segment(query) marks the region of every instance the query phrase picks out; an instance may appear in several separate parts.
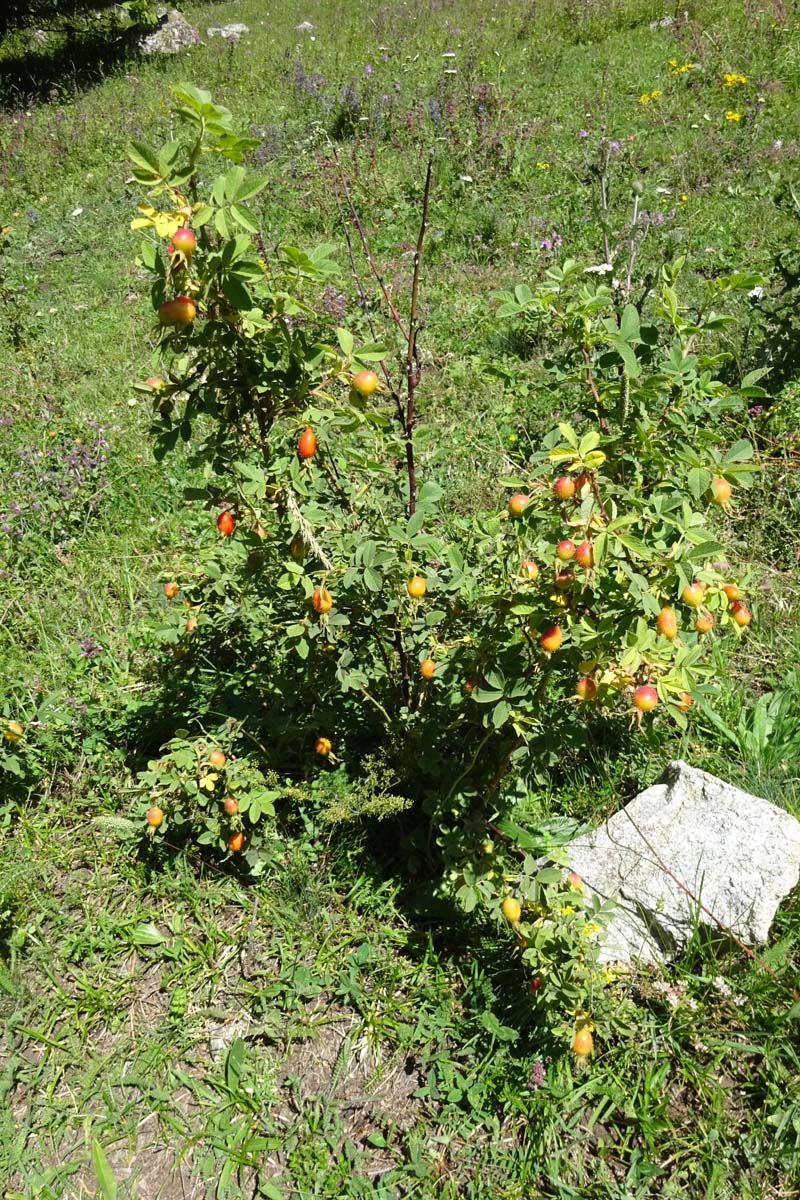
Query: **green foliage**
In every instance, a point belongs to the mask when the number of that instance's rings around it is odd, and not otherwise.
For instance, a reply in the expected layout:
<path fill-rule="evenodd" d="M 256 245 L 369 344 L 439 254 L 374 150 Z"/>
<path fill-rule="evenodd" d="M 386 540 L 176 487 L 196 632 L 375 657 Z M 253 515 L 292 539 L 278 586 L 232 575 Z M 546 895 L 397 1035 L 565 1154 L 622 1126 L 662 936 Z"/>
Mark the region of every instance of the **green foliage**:
<path fill-rule="evenodd" d="M 512 808 L 518 784 L 547 782 L 567 748 L 625 717 L 640 735 L 639 688 L 655 687 L 656 718 L 687 728 L 689 706 L 712 703 L 718 668 L 708 655 L 715 638 L 695 629 L 696 606 L 681 601 L 690 584 L 720 631 L 742 634 L 722 587 L 732 581 L 713 514 L 712 480 L 747 489 L 755 468 L 747 439 L 725 440 L 750 397 L 762 395 L 756 372 L 734 390 L 715 375 L 723 358 L 704 344 L 730 320 L 713 305 L 754 285 L 746 272 L 713 281 L 701 306 L 682 304 L 678 288 L 683 259 L 662 267 L 660 290 L 638 308 L 630 299 L 631 285 L 596 283 L 572 259 L 550 269 L 535 291 L 524 284 L 500 296 L 499 318 L 534 321 L 538 340 L 552 348 L 545 365 L 550 407 L 573 409 L 500 485 L 518 493 L 507 511 L 464 519 L 444 513 L 439 485 L 414 478 L 412 433 L 391 380 L 366 397 L 351 384 L 359 370 L 391 352 L 324 325 L 316 298 L 336 271 L 327 244 L 310 252 L 281 244 L 268 253 L 244 204 L 265 186 L 238 167 L 207 179 L 201 167 L 210 153 L 238 158 L 242 148 L 226 114 L 206 94 L 182 85 L 176 110 L 187 136 L 158 152 L 134 147 L 135 176 L 165 208 L 143 206 L 135 225 L 155 233 L 141 245 L 140 264 L 151 273 L 153 308 L 175 294 L 193 297 L 199 316 L 161 334 L 162 377 L 139 388 L 153 400 L 156 457 L 184 443 L 203 482 L 186 496 L 204 510 L 207 533 L 178 578 L 189 608 L 172 603 L 150 637 L 171 652 L 195 714 L 224 702 L 216 681 L 246 700 L 260 767 L 280 778 L 302 761 L 318 805 L 331 821 L 389 815 L 416 802 L 461 903 L 498 905 L 504 890 L 493 858 L 481 851 L 489 825 Z M 602 1008 L 592 933 L 606 916 L 598 901 L 579 914 L 563 898 L 560 872 L 525 857 L 519 893 L 541 915 L 521 928 L 548 977 L 546 1011 L 581 1020 Z M 252 789 L 266 786 L 258 772 L 250 783 L 208 771 L 206 742 L 183 733 L 139 779 L 167 815 L 155 843 L 174 826 L 221 850 L 253 810 Z M 234 822 L 221 826 L 208 801 L 230 793 L 247 798 Z M 158 242 L 185 222 L 198 228 L 197 248 L 186 254 Z M 658 632 L 659 612 L 675 604 L 680 632 Z M 268 786 L 256 816 L 272 816 L 283 789 Z M 260 871 L 259 838 L 248 837 L 247 863 Z M 317 435 L 309 453 L 298 453 L 298 435 L 306 427 Z"/>
<path fill-rule="evenodd" d="M 236 179 L 213 199 L 214 155 L 198 159 L 198 198 L 241 213 L 261 232 L 269 261 L 286 246 L 335 245 L 326 257 L 342 265 L 349 259 L 326 134 L 347 108 L 341 165 L 395 304 L 406 313 L 409 251 L 418 224 L 420 160 L 437 149 L 420 299 L 421 382 L 414 441 L 419 481 L 439 486 L 423 531 L 464 554 L 474 603 L 421 647 L 438 665 L 420 705 L 389 724 L 372 702 L 321 671 L 314 643 L 305 662 L 280 641 L 289 624 L 321 624 L 296 584 L 275 609 L 276 580 L 291 573 L 292 520 L 273 509 L 249 546 L 246 504 L 232 539 L 215 538 L 214 517 L 238 499 L 224 467 L 214 496 L 189 461 L 215 419 L 200 411 L 182 451 L 154 463 L 145 429 L 161 394 L 129 383 L 161 372 L 180 414 L 184 401 L 146 324 L 150 273 L 134 267 L 124 143 L 157 146 L 184 135 L 165 107 L 164 86 L 188 71 L 183 55 L 114 64 L 108 39 L 31 49 L 27 32 L 3 47 L 0 74 L 14 110 L 0 115 L 0 179 L 4 194 L 1 509 L 16 532 L 0 536 L 4 689 L 0 712 L 25 726 L 16 754 L 25 775 L 2 777 L 0 848 L 0 1172 L 10 1196 L 60 1196 L 93 1183 L 91 1138 L 102 1145 L 121 1192 L 147 1191 L 154 1168 L 167 1191 L 191 1170 L 200 1190 L 345 1196 L 437 1193 L 445 1200 L 516 1200 L 530 1192 L 600 1198 L 792 1193 L 797 1153 L 798 1062 L 787 990 L 797 979 L 797 903 L 782 904 L 767 955 L 777 980 L 727 947 L 700 943 L 663 977 L 644 971 L 581 993 L 598 1029 L 588 1065 L 567 1054 L 573 1019 L 551 976 L 530 996 L 544 944 L 527 967 L 498 901 L 537 882 L 516 849 L 556 861 L 575 820 L 550 828 L 554 813 L 602 821 L 678 755 L 797 811 L 791 675 L 798 653 L 796 433 L 797 387 L 792 377 L 793 212 L 767 203 L 775 170 L 790 178 L 797 133 L 797 16 L 780 6 L 700 0 L 668 28 L 648 28 L 665 10 L 655 2 L 459 6 L 316 4 L 314 40 L 294 28 L 305 14 L 240 0 L 227 18 L 217 4 L 193 10 L 193 24 L 243 19 L 252 29 L 236 46 L 211 37 L 191 51 L 191 71 L 255 142 L 236 164 L 270 185 L 238 205 Z M 511 633 L 498 594 L 550 610 L 553 545 L 564 533 L 546 488 L 545 438 L 567 449 L 556 424 L 614 441 L 624 305 L 659 330 L 658 363 L 671 358 L 671 324 L 655 308 L 675 256 L 686 258 L 675 288 L 684 320 L 712 307 L 733 319 L 693 343 L 734 402 L 699 428 L 702 469 L 714 474 L 713 450 L 754 442 L 757 486 L 736 485 L 730 510 L 690 505 L 757 606 L 748 636 L 711 634 L 684 729 L 666 700 L 630 730 L 630 685 L 578 703 L 570 635 L 553 659 L 540 723 L 514 758 L 514 727 L 482 724 L 509 695 L 473 700 L 498 665 L 478 650 Z M 243 826 L 264 870 L 250 887 L 227 850 L 220 794 L 204 806 L 182 795 L 201 776 L 195 753 L 170 793 L 190 817 L 143 839 L 148 786 L 130 783 L 180 730 L 188 743 L 225 744 L 232 770 L 252 764 L 278 792 L 274 815 Z M 627 278 L 632 181 L 641 181 L 634 287 L 591 320 L 591 353 L 609 434 L 581 367 L 582 344 L 530 310 L 495 321 L 490 294 L 545 285 L 550 267 L 614 260 L 603 282 Z M 355 348 L 380 337 L 393 380 L 399 339 L 383 334 L 379 290 L 367 280 L 363 299 L 345 274 L 303 282 L 296 327 L 347 360 L 333 326 L 348 326 Z M 326 640 L 361 666 L 371 643 L 363 622 L 365 583 L 344 598 L 339 547 L 324 494 L 312 533 L 337 570 L 325 578 L 348 627 Z M 64 506 L 40 451 L 91 442 L 89 420 L 102 423 L 108 445 L 103 470 Z M 365 475 L 393 525 L 405 524 L 404 452 L 389 391 L 361 406 L 393 425 L 364 438 L 376 458 L 399 451 L 393 490 Z M 418 613 L 442 610 L 433 553 L 396 562 L 393 536 L 380 569 L 402 612 L 412 570 L 429 579 Z M 762 298 L 733 291 L 714 299 L 708 284 L 749 264 L 764 278 Z M 601 495 L 631 486 L 622 452 L 602 442 Z M 672 469 L 647 399 L 645 419 L 657 492 Z M 579 917 L 553 910 L 546 937 L 564 938 L 567 983 Z M 301 405 L 292 421 L 279 414 L 271 438 L 291 452 L 308 417 Z M 506 519 L 503 478 L 535 496 L 522 520 Z M 356 436 L 336 430 L 334 466 L 349 477 Z M 369 694 L 395 717 L 398 691 L 367 671 Z M 317 406 L 338 421 L 351 368 Z M 543 528 L 539 580 L 516 575 Z M 206 323 L 203 305 L 191 331 L 168 336 L 191 352 Z M 743 378 L 769 364 L 758 393 L 739 405 Z M 323 437 L 304 479 L 331 464 L 331 442 Z M 500 689 L 518 684 L 521 655 L 507 654 Z M 358 813 L 410 803 L 395 819 L 361 821 Z M 202 239 L 192 274 L 170 274 L 170 286 L 204 277 Z M 309 542 L 302 572 L 318 587 L 320 563 Z M 484 563 L 475 529 L 497 528 Z M 182 597 L 166 605 L 161 585 L 177 577 Z M 599 202 L 601 149 L 606 159 L 607 212 Z M 692 615 L 670 594 L 685 637 Z M 728 89 L 722 72 L 741 71 L 748 83 Z M 220 832 L 196 848 L 211 815 Z M 648 387 L 652 360 L 630 388 Z M 673 76 L 668 60 L 697 67 Z"/>
<path fill-rule="evenodd" d="M 145 818 L 150 807 L 154 805 L 165 811 L 164 821 L 156 828 L 147 825 L 147 837 L 156 842 L 185 837 L 187 829 L 193 832 L 199 845 L 216 847 L 223 855 L 231 852 L 230 839 L 241 832 L 245 837 L 246 848 L 244 856 L 254 874 L 260 874 L 269 855 L 269 834 L 262 834 L 262 826 L 270 827 L 275 813 L 275 801 L 284 794 L 291 798 L 296 791 L 289 785 L 282 786 L 276 778 L 262 774 L 255 762 L 230 753 L 234 730 L 221 729 L 216 740 L 175 736 L 163 747 L 161 757 L 148 763 L 147 769 L 138 773 L 138 783 L 142 790 L 141 817 Z M 223 803 L 230 798 L 236 799 L 236 812 L 228 814 Z M 222 765 L 215 765 L 214 755 L 220 756 Z"/>

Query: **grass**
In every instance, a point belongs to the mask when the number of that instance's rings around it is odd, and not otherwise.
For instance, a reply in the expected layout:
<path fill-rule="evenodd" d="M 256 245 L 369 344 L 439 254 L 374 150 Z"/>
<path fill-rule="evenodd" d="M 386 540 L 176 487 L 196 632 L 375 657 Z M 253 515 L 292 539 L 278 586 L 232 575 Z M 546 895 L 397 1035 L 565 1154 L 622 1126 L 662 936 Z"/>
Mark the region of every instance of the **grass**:
<path fill-rule="evenodd" d="M 497 505 L 496 479 L 514 461 L 508 437 L 534 441 L 553 416 L 540 398 L 541 370 L 527 332 L 494 321 L 492 293 L 539 277 L 567 253 L 593 264 L 603 260 L 602 230 L 590 191 L 600 136 L 616 141 L 610 202 L 612 233 L 622 225 L 636 177 L 654 218 L 639 264 L 644 275 L 666 255 L 685 254 L 696 295 L 718 273 L 751 268 L 768 277 L 764 303 L 743 302 L 723 340 L 734 375 L 775 360 L 775 404 L 751 418 L 765 472 L 728 527 L 752 581 L 756 618 L 739 656 L 718 666 L 729 682 L 715 726 L 696 719 L 686 735 L 662 735 L 614 757 L 599 747 L 526 803 L 530 812 L 598 820 L 656 777 L 666 757 L 681 756 L 800 813 L 795 697 L 800 643 L 794 365 L 776 349 L 797 297 L 776 285 L 776 258 L 797 241 L 797 215 L 779 192 L 795 175 L 800 83 L 797 16 L 781 7 L 696 1 L 689 22 L 651 30 L 665 9 L 653 0 L 597 4 L 409 5 L 315 4 L 313 35 L 295 29 L 309 12 L 285 0 L 264 6 L 246 0 L 185 8 L 193 25 L 245 21 L 251 33 L 233 47 L 215 38 L 178 60 L 127 60 L 89 89 L 34 103 L 7 93 L 0 128 L 2 342 L 4 393 L 0 455 L 0 642 L 4 682 L 0 710 L 36 729 L 30 773 L 0 807 L 0 1178 L 9 1197 L 111 1196 L 103 1156 L 122 1196 L 161 1196 L 573 1198 L 790 1198 L 800 1176 L 800 1068 L 789 987 L 797 975 L 798 896 L 782 905 L 765 957 L 776 979 L 729 947 L 698 940 L 663 979 L 646 972 L 616 981 L 617 1018 L 585 1071 L 557 1052 L 533 1021 L 525 980 L 509 937 L 435 898 L 382 825 L 337 837 L 309 816 L 285 830 L 274 869 L 256 886 L 179 852 L 160 865 L 135 853 L 124 835 L 133 772 L 171 730 L 142 629 L 160 608 L 162 583 L 198 546 L 181 494 L 188 468 L 152 462 L 145 413 L 130 387 L 159 362 L 129 223 L 138 197 L 128 183 L 127 139 L 166 134 L 170 83 L 189 78 L 210 91 L 262 140 L 251 165 L 271 177 L 257 216 L 267 240 L 332 241 L 346 264 L 340 212 L 329 184 L 331 136 L 394 294 L 404 300 L 424 160 L 435 149 L 436 180 L 421 303 L 425 385 L 418 447 L 423 469 L 437 473 L 456 512 L 481 512 Z M 361 320 L 346 272 L 340 285 L 350 319 Z M 745 74 L 748 84 L 725 88 L 723 71 Z M 669 59 L 695 67 L 673 76 Z"/>

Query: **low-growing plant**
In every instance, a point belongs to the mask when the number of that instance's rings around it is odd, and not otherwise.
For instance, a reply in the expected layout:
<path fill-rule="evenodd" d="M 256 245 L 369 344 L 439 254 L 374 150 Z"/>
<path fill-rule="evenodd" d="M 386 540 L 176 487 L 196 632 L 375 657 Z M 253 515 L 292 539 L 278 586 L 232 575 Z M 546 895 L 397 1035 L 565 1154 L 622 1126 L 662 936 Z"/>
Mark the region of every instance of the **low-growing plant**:
<path fill-rule="evenodd" d="M 664 265 L 658 290 L 633 303 L 630 284 L 606 283 L 571 260 L 551 269 L 536 291 L 523 284 L 501 298 L 500 319 L 534 320 L 553 349 L 545 363 L 552 408 L 569 413 L 498 486 L 496 513 L 469 519 L 445 511 L 437 480 L 421 477 L 413 443 L 422 363 L 417 341 L 417 299 L 432 172 L 423 190 L 409 317 L 400 316 L 379 274 L 337 158 L 341 194 L 393 318 L 385 343 L 358 344 L 350 330 L 328 327 L 318 294 L 337 276 L 331 247 L 267 246 L 245 204 L 267 184 L 236 165 L 214 178 L 208 175 L 212 154 L 238 161 L 249 145 L 210 96 L 186 84 L 175 91 L 183 137 L 158 151 L 133 146 L 134 176 L 150 193 L 134 226 L 148 230 L 139 261 L 152 279 L 151 301 L 160 321 L 157 364 L 140 393 L 152 400 L 157 457 L 185 444 L 199 481 L 186 495 L 195 504 L 197 545 L 169 566 L 186 604 L 170 599 L 151 637 L 170 653 L 199 715 L 227 703 L 253 752 L 213 770 L 202 730 L 179 733 L 143 776 L 142 811 L 159 808 L 148 829 L 155 843 L 173 829 L 224 854 L 244 851 L 252 871 L 268 853 L 274 805 L 290 808 L 310 792 L 280 782 L 297 774 L 319 781 L 309 789 L 333 819 L 386 815 L 415 804 L 422 820 L 408 842 L 409 853 L 441 860 L 444 883 L 468 907 L 487 903 L 499 916 L 509 877 L 530 911 L 514 913 L 530 964 L 550 980 L 549 994 L 574 1033 L 589 1028 L 598 978 L 592 930 L 605 914 L 593 900 L 584 908 L 565 899 L 560 872 L 521 851 L 524 829 L 506 827 L 498 854 L 485 853 L 487 834 L 503 828 L 520 787 L 541 785 L 592 731 L 637 736 L 666 720 L 681 728 L 713 698 L 718 673 L 708 651 L 721 635 L 740 636 L 745 623 L 723 589 L 732 582 L 715 514 L 752 483 L 752 447 L 736 435 L 735 416 L 760 389 L 754 374 L 733 390 L 715 376 L 721 357 L 702 346 L 729 319 L 711 307 L 718 297 L 753 285 L 746 274 L 709 284 L 709 302 L 698 311 L 682 304 L 678 287 L 683 261 Z M 229 794 L 239 801 L 235 815 L 223 811 Z"/>

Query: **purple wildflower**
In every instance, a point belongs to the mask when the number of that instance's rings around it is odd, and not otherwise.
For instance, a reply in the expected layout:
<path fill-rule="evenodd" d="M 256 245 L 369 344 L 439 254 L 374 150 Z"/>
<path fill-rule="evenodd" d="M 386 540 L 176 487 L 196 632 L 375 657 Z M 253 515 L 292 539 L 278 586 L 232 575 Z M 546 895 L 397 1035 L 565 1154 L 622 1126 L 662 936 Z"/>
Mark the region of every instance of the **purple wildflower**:
<path fill-rule="evenodd" d="M 544 1082 L 544 1066 L 542 1060 L 536 1060 L 531 1070 L 529 1081 L 529 1087 L 532 1089 L 538 1088 Z"/>

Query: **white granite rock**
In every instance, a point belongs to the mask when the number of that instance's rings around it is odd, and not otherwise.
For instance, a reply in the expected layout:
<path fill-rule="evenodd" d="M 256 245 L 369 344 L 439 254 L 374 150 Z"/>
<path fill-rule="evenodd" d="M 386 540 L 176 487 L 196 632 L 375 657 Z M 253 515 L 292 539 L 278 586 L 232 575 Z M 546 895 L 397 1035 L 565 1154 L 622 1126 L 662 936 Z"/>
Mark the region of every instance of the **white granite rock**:
<path fill-rule="evenodd" d="M 208 27 L 207 32 L 208 37 L 218 36 L 231 40 L 238 41 L 241 36 L 249 32 L 249 28 L 246 24 L 240 23 L 234 23 L 222 26 L 217 25 Z"/>
<path fill-rule="evenodd" d="M 587 890 L 617 903 L 603 942 L 601 961 L 657 963 L 676 956 L 685 946 L 696 922 L 719 928 L 711 915 L 751 946 L 766 941 L 779 902 L 797 885 L 800 868 L 800 823 L 785 810 L 740 790 L 711 775 L 678 761 L 669 764 L 661 781 L 641 793 L 599 828 L 572 841 L 565 849 L 569 866 L 581 875 Z M 678 887 L 677 878 L 695 899 Z"/>
<path fill-rule="evenodd" d="M 200 39 L 198 31 L 191 26 L 176 9 L 159 15 L 159 23 L 157 29 L 140 37 L 138 44 L 140 51 L 145 54 L 166 53 L 177 53 L 186 48 L 199 44 Z"/>

